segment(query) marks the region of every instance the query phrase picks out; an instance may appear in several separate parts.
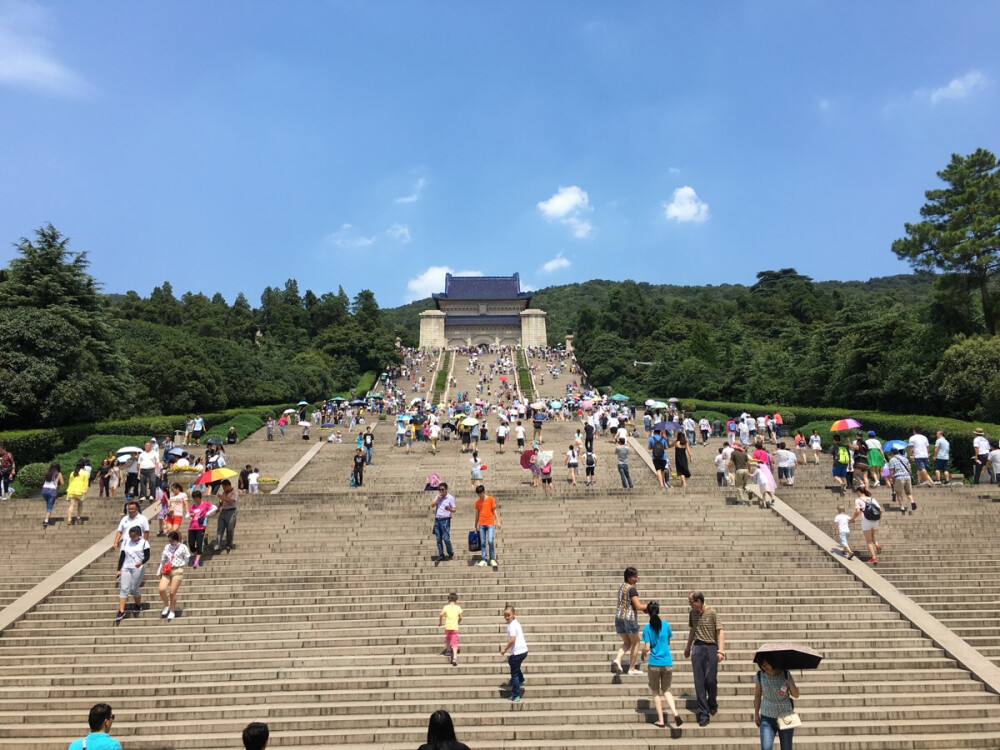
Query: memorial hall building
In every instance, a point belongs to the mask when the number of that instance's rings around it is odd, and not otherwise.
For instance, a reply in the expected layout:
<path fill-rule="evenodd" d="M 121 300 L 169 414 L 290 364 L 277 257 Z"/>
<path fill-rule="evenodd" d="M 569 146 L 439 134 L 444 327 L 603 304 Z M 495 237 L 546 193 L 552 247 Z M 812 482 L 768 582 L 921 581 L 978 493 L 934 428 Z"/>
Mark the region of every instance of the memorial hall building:
<path fill-rule="evenodd" d="M 431 295 L 436 307 L 420 314 L 420 347 L 435 347 L 444 348 L 488 345 L 531 347 L 546 346 L 546 314 L 543 310 L 529 308 L 533 293 L 520 291 L 519 274 L 511 276 L 460 276 L 446 275 L 444 292 Z"/>

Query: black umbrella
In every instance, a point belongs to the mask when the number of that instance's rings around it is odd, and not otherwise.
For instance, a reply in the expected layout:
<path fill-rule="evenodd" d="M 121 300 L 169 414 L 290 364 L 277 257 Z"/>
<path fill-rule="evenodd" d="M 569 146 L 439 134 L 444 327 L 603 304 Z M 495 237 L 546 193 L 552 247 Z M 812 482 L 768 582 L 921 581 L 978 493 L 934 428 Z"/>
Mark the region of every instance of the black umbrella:
<path fill-rule="evenodd" d="M 759 666 L 765 658 L 771 666 L 777 669 L 791 670 L 798 669 L 816 669 L 823 658 L 820 653 L 807 646 L 790 642 L 776 642 L 772 643 L 766 643 L 759 647 L 752 660 Z"/>
<path fill-rule="evenodd" d="M 206 445 L 223 445 L 224 441 L 218 437 L 211 437 L 206 440 Z"/>
<path fill-rule="evenodd" d="M 367 403 L 363 400 L 354 400 L 350 402 L 351 407 L 352 406 L 363 406 Z"/>
<path fill-rule="evenodd" d="M 170 456 L 174 456 L 179 458 L 188 455 L 188 452 L 182 448 L 174 448 L 168 451 L 166 455 Z"/>

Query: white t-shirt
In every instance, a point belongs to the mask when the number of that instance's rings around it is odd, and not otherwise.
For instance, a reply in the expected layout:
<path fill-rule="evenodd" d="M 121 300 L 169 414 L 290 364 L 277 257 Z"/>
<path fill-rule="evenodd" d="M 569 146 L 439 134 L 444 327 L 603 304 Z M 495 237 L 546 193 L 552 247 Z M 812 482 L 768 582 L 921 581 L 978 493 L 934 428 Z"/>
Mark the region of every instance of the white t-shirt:
<path fill-rule="evenodd" d="M 708 420 L 703 417 L 699 422 L 699 430 L 710 431 L 710 424 Z"/>
<path fill-rule="evenodd" d="M 131 518 L 126 514 L 121 520 L 118 526 L 117 531 L 121 533 L 124 538 L 128 539 L 128 533 L 130 528 L 137 525 L 142 529 L 143 535 L 149 534 L 149 522 L 143 514 L 139 513 L 135 518 Z"/>
<path fill-rule="evenodd" d="M 143 451 L 138 454 L 138 465 L 140 470 L 155 469 L 159 463 L 159 453 L 154 449 L 147 451 Z"/>
<path fill-rule="evenodd" d="M 944 460 L 950 459 L 950 443 L 942 436 L 935 441 L 936 453 L 937 459 Z"/>
<path fill-rule="evenodd" d="M 515 429 L 515 433 L 516 439 L 520 440 L 524 440 L 525 436 L 525 431 L 522 425 L 518 425 Z"/>
<path fill-rule="evenodd" d="M 512 636 L 515 640 L 514 647 L 508 652 L 513 655 L 520 655 L 528 652 L 528 647 L 520 624 L 515 617 L 507 623 L 507 635 L 509 640 Z"/>
<path fill-rule="evenodd" d="M 135 568 L 137 563 L 143 562 L 145 556 L 144 551 L 150 548 L 149 543 L 141 535 L 137 541 L 133 542 L 130 536 L 126 540 L 122 546 L 122 550 L 125 554 L 125 558 L 123 568 Z"/>
<path fill-rule="evenodd" d="M 839 534 L 850 534 L 850 517 L 845 513 L 835 515 L 834 521 L 837 525 Z"/>
<path fill-rule="evenodd" d="M 822 446 L 822 441 L 821 436 L 817 435 L 811 435 L 808 440 L 810 448 L 816 450 L 821 450 Z"/>
<path fill-rule="evenodd" d="M 929 458 L 929 442 L 926 436 L 919 434 L 912 434 L 908 441 L 910 446 L 913 450 L 913 459 L 925 459 Z"/>
<path fill-rule="evenodd" d="M 978 435 L 973 439 L 973 446 L 977 455 L 989 454 L 990 450 L 990 445 L 988 440 L 984 436 Z"/>
<path fill-rule="evenodd" d="M 785 449 L 780 449 L 775 452 L 775 457 L 777 462 L 777 466 L 783 468 L 788 468 L 796 465 L 796 458 L 794 453 Z"/>
<path fill-rule="evenodd" d="M 988 455 L 988 459 L 991 463 L 995 473 L 1000 473 L 1000 449 L 996 449 L 991 451 Z"/>
<path fill-rule="evenodd" d="M 714 461 L 717 473 L 725 473 L 726 469 L 727 459 L 724 452 L 716 455 Z"/>

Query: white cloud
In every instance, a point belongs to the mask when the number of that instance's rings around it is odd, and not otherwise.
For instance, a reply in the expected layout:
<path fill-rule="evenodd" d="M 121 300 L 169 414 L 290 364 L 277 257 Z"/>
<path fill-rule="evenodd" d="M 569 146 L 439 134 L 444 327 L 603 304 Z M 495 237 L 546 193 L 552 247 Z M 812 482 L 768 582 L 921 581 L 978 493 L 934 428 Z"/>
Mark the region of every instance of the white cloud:
<path fill-rule="evenodd" d="M 699 199 L 694 189 L 689 186 L 685 186 L 674 190 L 672 202 L 663 204 L 666 217 L 681 222 L 688 222 L 703 223 L 709 218 L 709 205 Z"/>
<path fill-rule="evenodd" d="M 557 192 L 547 200 L 538 203 L 537 207 L 547 219 L 560 223 L 569 227 L 574 237 L 581 238 L 587 237 L 593 228 L 591 223 L 584 218 L 585 214 L 592 210 L 587 192 L 576 186 L 564 187 L 560 186 Z"/>
<path fill-rule="evenodd" d="M 366 247 L 374 244 L 375 240 L 374 236 L 367 237 L 362 234 L 350 223 L 343 223 L 340 228 L 329 234 L 323 239 L 326 243 L 340 248 L 355 249 Z"/>
<path fill-rule="evenodd" d="M 421 274 L 407 282 L 407 293 L 404 298 L 407 303 L 426 298 L 435 293 L 443 292 L 445 287 L 445 277 L 448 273 L 461 276 L 484 276 L 483 272 L 470 270 L 456 271 L 447 266 L 431 266 Z"/>
<path fill-rule="evenodd" d="M 681 173 L 681 169 L 675 166 L 670 166 L 668 169 L 669 173 L 673 175 L 677 175 Z"/>
<path fill-rule="evenodd" d="M 49 12 L 35 5 L 15 0 L 0 6 L 0 85 L 20 86 L 56 94 L 76 96 L 87 94 L 91 87 L 81 76 L 58 61 L 52 53 L 46 35 L 52 25 Z"/>
<path fill-rule="evenodd" d="M 413 192 L 409 195 L 399 197 L 395 199 L 395 202 L 400 204 L 413 203 L 419 200 L 422 190 L 426 183 L 426 178 L 419 178 L 414 187 Z"/>
<path fill-rule="evenodd" d="M 951 81 L 945 86 L 930 91 L 929 99 L 932 104 L 937 104 L 949 100 L 964 99 L 976 91 L 985 87 L 987 83 L 987 79 L 983 73 L 976 69 L 962 76 Z"/>
<path fill-rule="evenodd" d="M 571 262 L 563 256 L 561 251 L 556 257 L 548 261 L 542 266 L 541 271 L 545 273 L 551 273 L 561 269 L 570 267 Z"/>
<path fill-rule="evenodd" d="M 410 231 L 408 225 L 396 223 L 391 226 L 386 232 L 389 237 L 404 244 L 409 243 L 411 240 Z"/>

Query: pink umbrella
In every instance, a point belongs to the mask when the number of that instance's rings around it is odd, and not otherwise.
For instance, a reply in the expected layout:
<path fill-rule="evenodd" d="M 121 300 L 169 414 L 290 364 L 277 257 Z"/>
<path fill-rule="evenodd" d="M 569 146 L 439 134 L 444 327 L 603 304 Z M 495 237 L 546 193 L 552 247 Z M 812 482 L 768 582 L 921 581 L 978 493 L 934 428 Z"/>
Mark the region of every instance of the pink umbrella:
<path fill-rule="evenodd" d="M 585 399 L 580 404 L 583 409 L 588 410 L 593 410 L 593 403 L 590 399 Z"/>

